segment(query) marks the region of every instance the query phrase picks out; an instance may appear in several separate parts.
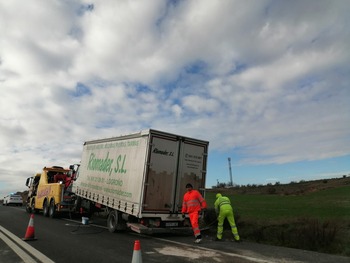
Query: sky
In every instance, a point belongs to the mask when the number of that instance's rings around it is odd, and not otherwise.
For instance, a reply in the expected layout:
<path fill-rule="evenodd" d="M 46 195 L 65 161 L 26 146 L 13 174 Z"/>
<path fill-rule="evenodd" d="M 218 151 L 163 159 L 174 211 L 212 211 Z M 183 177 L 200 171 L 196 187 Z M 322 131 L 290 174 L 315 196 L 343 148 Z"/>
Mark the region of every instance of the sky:
<path fill-rule="evenodd" d="M 220 0 L 167 1 L 161 0 L 139 1 L 114 0 L 88 1 L 70 0 L 42 1 L 1 0 L 0 6 L 0 198 L 11 192 L 26 191 L 25 180 L 47 166 L 58 165 L 66 167 L 80 161 L 84 141 L 129 134 L 150 128 L 209 141 L 209 149 L 206 184 L 207 188 L 231 181 L 228 158 L 231 158 L 232 182 L 239 185 L 284 183 L 350 176 L 350 2 L 346 0 L 325 1 L 321 0 L 313 1 L 254 0 L 250 1 Z"/>

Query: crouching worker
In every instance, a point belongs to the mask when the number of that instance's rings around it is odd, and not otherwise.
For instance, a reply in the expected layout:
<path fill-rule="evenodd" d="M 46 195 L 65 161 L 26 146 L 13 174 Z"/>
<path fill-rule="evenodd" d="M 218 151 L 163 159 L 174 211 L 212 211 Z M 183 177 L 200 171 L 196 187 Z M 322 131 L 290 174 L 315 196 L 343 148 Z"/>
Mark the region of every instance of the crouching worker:
<path fill-rule="evenodd" d="M 218 220 L 217 235 L 216 240 L 218 241 L 222 240 L 223 232 L 223 227 L 226 217 L 231 227 L 231 229 L 234 239 L 236 242 L 240 242 L 240 239 L 237 228 L 235 223 L 233 211 L 231 204 L 231 202 L 229 198 L 218 193 L 216 196 L 216 200 L 214 204 L 215 209 L 216 213 L 218 216 Z"/>
<path fill-rule="evenodd" d="M 206 210 L 207 206 L 206 202 L 200 193 L 196 190 L 194 190 L 192 185 L 191 184 L 187 184 L 186 186 L 187 192 L 184 194 L 182 208 L 182 213 L 183 217 L 185 217 L 185 213 L 188 213 L 195 238 L 195 243 L 200 243 L 202 239 L 198 221 L 201 210 Z"/>

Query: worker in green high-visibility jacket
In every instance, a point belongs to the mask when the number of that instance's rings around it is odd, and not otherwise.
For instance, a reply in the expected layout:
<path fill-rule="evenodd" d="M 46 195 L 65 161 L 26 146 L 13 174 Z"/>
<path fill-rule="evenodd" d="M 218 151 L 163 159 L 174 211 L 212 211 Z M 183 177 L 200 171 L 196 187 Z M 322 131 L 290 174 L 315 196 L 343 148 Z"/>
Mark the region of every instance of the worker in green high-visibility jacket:
<path fill-rule="evenodd" d="M 234 218 L 233 210 L 231 204 L 231 202 L 229 198 L 225 196 L 221 196 L 223 195 L 219 193 L 216 196 L 216 200 L 214 204 L 215 210 L 218 217 L 217 237 L 216 238 L 217 242 L 222 240 L 223 232 L 223 227 L 226 217 L 231 227 L 231 229 L 234 239 L 236 242 L 240 242 L 240 239 L 237 228 Z"/>

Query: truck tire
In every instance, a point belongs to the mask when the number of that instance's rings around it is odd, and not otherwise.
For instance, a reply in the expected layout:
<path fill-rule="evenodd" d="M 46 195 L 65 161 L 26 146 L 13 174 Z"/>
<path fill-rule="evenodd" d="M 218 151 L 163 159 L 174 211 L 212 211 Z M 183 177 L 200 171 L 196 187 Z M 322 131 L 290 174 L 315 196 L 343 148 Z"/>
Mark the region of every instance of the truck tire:
<path fill-rule="evenodd" d="M 49 217 L 51 218 L 55 218 L 57 213 L 56 212 L 56 208 L 54 200 L 53 199 L 50 201 L 49 210 Z"/>
<path fill-rule="evenodd" d="M 109 231 L 110 232 L 112 233 L 120 231 L 126 230 L 126 222 L 122 219 L 121 214 L 121 213 L 116 210 L 112 210 L 109 214 L 108 216 L 107 223 L 107 227 Z"/>
<path fill-rule="evenodd" d="M 38 213 L 38 211 L 39 210 L 35 209 L 35 199 L 32 199 L 30 207 L 31 213 Z"/>
<path fill-rule="evenodd" d="M 26 207 L 26 211 L 27 213 L 31 213 L 32 211 L 30 206 L 27 202 Z"/>
<path fill-rule="evenodd" d="M 43 204 L 43 215 L 46 217 L 50 216 L 49 215 L 49 205 L 47 200 L 45 200 Z"/>

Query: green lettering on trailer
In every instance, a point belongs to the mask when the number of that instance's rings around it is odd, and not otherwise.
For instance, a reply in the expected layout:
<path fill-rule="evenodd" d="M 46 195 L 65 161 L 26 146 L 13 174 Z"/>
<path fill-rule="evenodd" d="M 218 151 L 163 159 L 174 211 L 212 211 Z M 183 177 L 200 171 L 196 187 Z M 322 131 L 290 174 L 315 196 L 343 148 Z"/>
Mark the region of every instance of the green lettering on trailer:
<path fill-rule="evenodd" d="M 116 159 L 116 167 L 114 168 L 114 172 L 117 173 L 125 174 L 128 171 L 125 169 L 124 168 L 126 157 L 126 155 L 119 155 Z"/>
<path fill-rule="evenodd" d="M 87 168 L 88 170 L 105 172 L 109 172 L 111 171 L 111 167 L 113 163 L 113 159 L 109 159 L 109 152 L 107 152 L 107 156 L 103 159 L 96 158 L 96 155 L 93 153 L 90 154 L 89 160 Z"/>

